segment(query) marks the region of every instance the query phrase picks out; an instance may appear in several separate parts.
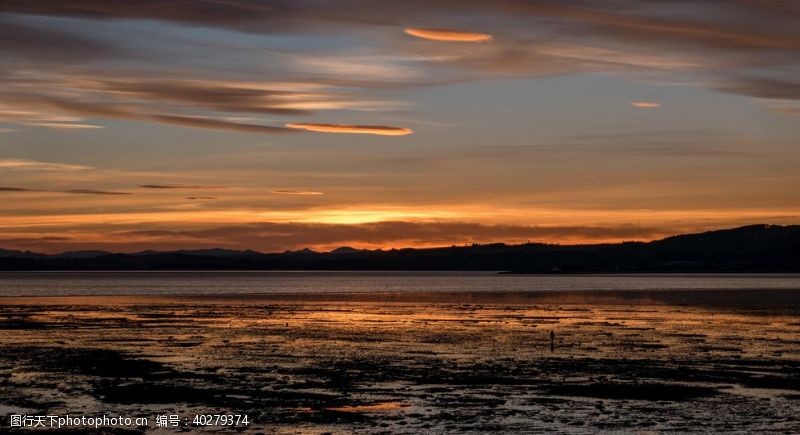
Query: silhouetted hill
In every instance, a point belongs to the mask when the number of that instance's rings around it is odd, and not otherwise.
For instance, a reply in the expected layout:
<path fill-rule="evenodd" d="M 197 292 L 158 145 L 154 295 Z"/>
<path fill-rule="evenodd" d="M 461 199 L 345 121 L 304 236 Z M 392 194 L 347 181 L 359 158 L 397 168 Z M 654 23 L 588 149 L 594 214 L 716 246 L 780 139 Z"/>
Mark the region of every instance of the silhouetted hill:
<path fill-rule="evenodd" d="M 330 253 L 337 254 L 350 254 L 363 252 L 368 250 L 361 250 L 346 246 L 343 246 L 330 251 Z"/>
<path fill-rule="evenodd" d="M 62 253 L 56 254 L 49 257 L 56 258 L 94 258 L 98 257 L 113 254 L 110 252 L 99 250 L 84 250 L 82 251 L 69 251 Z"/>
<path fill-rule="evenodd" d="M 28 251 L 22 251 L 14 250 L 0 249 L 0 258 L 41 258 L 47 255 Z"/>
<path fill-rule="evenodd" d="M 156 251 L 150 250 L 137 252 L 129 255 L 135 255 L 139 256 L 144 255 L 151 255 L 174 254 L 210 257 L 228 257 L 255 254 L 260 254 L 259 252 L 250 250 L 241 251 L 239 250 L 233 250 L 218 248 L 213 248 L 209 249 L 189 250 L 165 251 Z"/>
<path fill-rule="evenodd" d="M 800 226 L 752 225 L 738 228 L 675 236 L 647 243 L 637 242 L 585 245 L 559 245 L 532 243 L 517 245 L 494 244 L 422 249 L 361 250 L 342 247 L 326 254 L 306 249 L 281 253 L 265 253 L 217 249 L 172 251 L 168 252 L 148 251 L 132 254 L 110 254 L 99 251 L 84 252 L 79 255 L 47 255 L 28 252 L 0 250 L 0 270 L 494 270 L 518 273 L 624 273 L 647 272 L 800 272 Z"/>

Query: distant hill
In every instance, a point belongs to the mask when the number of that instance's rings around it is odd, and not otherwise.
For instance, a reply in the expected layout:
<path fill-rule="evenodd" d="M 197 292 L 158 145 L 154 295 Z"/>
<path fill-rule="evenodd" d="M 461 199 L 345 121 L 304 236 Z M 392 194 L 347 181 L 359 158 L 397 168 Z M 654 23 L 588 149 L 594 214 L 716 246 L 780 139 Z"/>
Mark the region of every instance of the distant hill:
<path fill-rule="evenodd" d="M 243 255 L 260 254 L 259 252 L 250 250 L 241 251 L 218 248 L 214 248 L 210 249 L 188 250 L 166 251 L 156 251 L 150 250 L 137 252 L 129 255 L 141 256 L 144 255 L 153 255 L 174 254 L 195 256 L 216 257 L 234 257 Z"/>
<path fill-rule="evenodd" d="M 493 244 L 422 249 L 361 250 L 345 247 L 324 253 L 306 249 L 281 253 L 266 253 L 218 249 L 167 251 L 147 251 L 131 254 L 108 253 L 103 251 L 81 251 L 52 255 L 0 249 L 0 270 L 476 270 L 508 271 L 514 273 L 626 273 L 649 272 L 800 272 L 800 226 L 751 225 L 738 228 L 675 236 L 651 242 L 627 242 L 614 244 L 562 245 L 531 243 L 517 245 Z"/>
<path fill-rule="evenodd" d="M 113 253 L 105 251 L 99 250 L 85 250 L 83 251 L 68 251 L 63 253 L 57 254 L 50 256 L 52 258 L 94 258 L 112 254 Z"/>
<path fill-rule="evenodd" d="M 20 251 L 14 250 L 0 249 L 0 259 L 5 258 L 41 258 L 46 257 L 46 255 L 29 251 Z"/>

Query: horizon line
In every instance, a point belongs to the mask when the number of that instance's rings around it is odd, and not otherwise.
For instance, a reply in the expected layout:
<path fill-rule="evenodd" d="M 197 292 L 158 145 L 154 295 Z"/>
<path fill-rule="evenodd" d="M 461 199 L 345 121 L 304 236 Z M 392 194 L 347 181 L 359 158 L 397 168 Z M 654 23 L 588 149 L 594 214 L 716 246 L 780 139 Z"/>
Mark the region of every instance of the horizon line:
<path fill-rule="evenodd" d="M 726 231 L 738 230 L 753 227 L 762 227 L 766 228 L 777 227 L 781 228 L 799 226 L 800 224 L 773 224 L 759 223 L 714 229 L 705 231 L 677 233 L 663 237 L 644 240 L 621 240 L 614 242 L 580 243 L 560 243 L 556 242 L 528 241 L 518 243 L 501 241 L 487 242 L 466 242 L 462 244 L 452 244 L 448 245 L 416 247 L 412 246 L 377 248 L 359 248 L 348 245 L 342 245 L 327 251 L 318 251 L 308 247 L 296 249 L 286 249 L 282 251 L 262 251 L 250 248 L 233 249 L 218 246 L 194 248 L 186 248 L 159 250 L 155 249 L 148 249 L 132 251 L 111 251 L 103 249 L 68 250 L 59 252 L 49 253 L 0 247 L 0 251 L 9 251 L 28 254 L 47 256 L 57 256 L 67 254 L 87 253 L 92 252 L 103 253 L 98 255 L 129 255 L 142 254 L 150 252 L 157 254 L 176 253 L 199 251 L 211 251 L 215 250 L 266 255 L 279 255 L 306 252 L 310 254 L 332 254 L 341 249 L 350 249 L 354 251 L 371 252 L 380 252 L 406 250 L 428 250 L 488 246 L 494 245 L 513 246 L 536 245 L 563 246 L 568 247 L 616 245 L 635 243 L 645 244 L 664 240 L 675 237 L 697 235 Z M 0 257 L 0 259 L 9 257 Z"/>

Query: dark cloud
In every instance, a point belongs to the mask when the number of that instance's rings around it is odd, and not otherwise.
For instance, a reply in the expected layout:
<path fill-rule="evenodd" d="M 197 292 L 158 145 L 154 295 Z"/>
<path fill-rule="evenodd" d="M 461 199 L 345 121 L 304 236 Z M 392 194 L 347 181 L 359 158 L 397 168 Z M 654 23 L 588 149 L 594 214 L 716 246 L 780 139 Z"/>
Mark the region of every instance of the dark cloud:
<path fill-rule="evenodd" d="M 632 41 L 646 41 L 700 45 L 735 50 L 765 49 L 788 50 L 800 50 L 800 42 L 796 28 L 791 32 L 791 22 L 769 14 L 757 3 L 705 1 L 691 2 L 661 2 L 642 0 L 634 0 L 602 3 L 586 1 L 578 2 L 559 2 L 512 0 L 491 3 L 509 12 L 548 16 L 562 20 L 565 24 L 604 35 Z M 784 26 L 789 32 L 782 31 Z"/>
<path fill-rule="evenodd" d="M 4 238 L 0 239 L 0 244 L 1 242 L 4 246 L 15 245 L 22 245 L 24 246 L 32 243 L 37 244 L 44 242 L 46 244 L 50 242 L 64 242 L 69 241 L 74 239 L 69 237 L 55 236 L 45 236 L 43 237 L 30 237 L 8 238 Z"/>
<path fill-rule="evenodd" d="M 98 0 L 4 0 L 0 5 L 0 52 L 18 59 L 21 70 L 43 62 L 51 62 L 64 81 L 34 85 L 9 81 L 0 98 L 11 101 L 25 94 L 67 114 L 150 121 L 187 127 L 254 133 L 285 133 L 296 129 L 261 124 L 250 119 L 256 115 L 301 116 L 319 109 L 365 108 L 357 94 L 386 88 L 397 89 L 467 81 L 498 75 L 520 76 L 566 74 L 581 72 L 690 72 L 714 89 L 761 98 L 798 100 L 800 81 L 796 72 L 800 59 L 800 13 L 796 4 L 782 0 L 694 1 L 617 0 L 601 2 L 590 0 L 411 0 L 400 2 L 365 0 L 318 1 L 314 0 L 144 0 L 125 2 Z M 236 43 L 192 45 L 184 51 L 177 46 L 182 39 L 166 39 L 169 50 L 139 49 L 120 38 L 103 38 L 110 21 L 115 20 L 150 20 L 258 33 L 340 35 L 344 32 L 368 31 L 383 35 L 370 41 L 370 54 L 403 60 L 389 69 L 378 60 L 357 69 L 349 59 L 336 59 L 336 53 L 298 49 L 297 53 L 253 49 L 239 56 Z M 292 81 L 326 89 L 324 95 L 290 88 L 253 86 L 252 77 L 278 82 Z M 405 29 L 415 29 L 419 36 L 442 40 L 492 40 L 483 44 L 447 44 L 406 37 Z M 102 21 L 104 26 L 78 28 L 74 21 L 50 27 L 47 22 L 66 17 Z M 336 127 L 326 131 L 399 135 L 403 129 L 349 130 Z M 216 74 L 238 78 L 228 82 L 202 80 Z M 326 124 L 292 123 L 319 131 Z M 75 70 L 63 69 L 64 64 L 88 64 Z M 112 57 L 123 62 L 91 62 Z M 197 68 L 197 62 L 207 58 L 207 68 Z M 4 61 L 5 69 L 15 69 L 13 61 Z M 252 49 L 246 41 L 240 47 Z"/>
<path fill-rule="evenodd" d="M 188 196 L 190 197 L 186 197 L 186 199 L 191 200 L 213 200 L 217 199 L 216 197 L 206 196 Z"/>
<path fill-rule="evenodd" d="M 13 187 L 0 187 L 0 192 L 28 192 L 35 191 L 35 190 L 23 188 Z"/>
<path fill-rule="evenodd" d="M 4 0 L 0 7 L 3 11 L 29 14 L 110 19 L 153 19 L 179 22 L 188 24 L 221 27 L 240 27 L 246 24 L 282 17 L 290 17 L 296 8 L 291 5 L 303 2 L 275 0 L 269 2 L 246 0 L 219 1 L 215 0 L 142 0 L 130 2 L 109 2 L 102 0 L 56 0 L 50 1 Z"/>
<path fill-rule="evenodd" d="M 10 18 L 0 15 L 0 52 L 7 56 L 16 56 L 28 59 L 37 58 L 48 61 L 57 60 L 63 62 L 83 62 L 87 59 L 97 59 L 118 57 L 117 51 L 114 46 L 103 41 L 82 36 L 66 31 L 14 22 Z"/>
<path fill-rule="evenodd" d="M 345 0 L 326 2 L 306 0 L 283 1 L 233 0 L 222 2 L 210 0 L 141 0 L 134 2 L 108 2 L 100 0 L 52 0 L 46 1 L 4 0 L 3 11 L 31 14 L 96 18 L 141 19 L 156 19 L 188 24 L 268 32 L 275 32 L 277 27 L 262 25 L 266 23 L 278 24 L 277 31 L 292 26 L 318 24 L 348 25 L 355 22 L 366 24 L 401 25 L 415 22 L 449 24 L 472 21 L 479 17 L 514 19 L 518 22 L 547 19 L 575 33 L 590 32 L 632 40 L 665 41 L 734 49 L 800 49 L 796 25 L 797 7 L 785 1 L 771 0 L 721 2 L 714 0 L 663 2 L 648 0 L 620 0 L 604 2 L 589 0 L 501 0 L 489 2 L 478 0 L 411 0 L 396 4 L 371 0 Z"/>
<path fill-rule="evenodd" d="M 102 195 L 129 195 L 133 194 L 129 192 L 109 191 L 89 189 L 72 189 L 70 190 L 66 190 L 56 191 L 59 192 L 77 194 Z"/>
<path fill-rule="evenodd" d="M 227 85 L 223 83 L 205 82 L 186 80 L 173 80 L 169 81 L 111 81 L 103 82 L 99 86 L 107 92 L 127 94 L 128 97 L 178 102 L 225 112 L 266 113 L 284 115 L 306 115 L 309 111 L 283 107 L 292 97 L 302 96 L 302 93 L 276 89 L 264 89 L 249 87 L 245 85 Z"/>
<path fill-rule="evenodd" d="M 130 195 L 133 193 L 127 192 L 112 191 L 89 189 L 77 189 L 55 190 L 32 189 L 15 187 L 0 187 L 0 192 L 37 192 L 56 193 L 77 194 L 100 195 Z"/>
<path fill-rule="evenodd" d="M 52 110 L 73 115 L 106 118 L 138 120 L 149 120 L 167 124 L 200 128 L 251 133 L 295 133 L 299 130 L 283 127 L 277 127 L 201 116 L 165 113 L 153 113 L 145 112 L 136 104 L 117 104 L 104 102 L 68 100 L 64 98 L 47 95 L 13 93 L 15 94 L 5 94 L 5 99 L 10 102 L 16 102 L 44 110 Z"/>
<path fill-rule="evenodd" d="M 728 92 L 752 96 L 769 99 L 791 99 L 795 100 L 800 99 L 800 81 L 796 81 L 768 78 L 743 78 L 731 80 L 729 83 L 720 86 L 720 89 Z"/>

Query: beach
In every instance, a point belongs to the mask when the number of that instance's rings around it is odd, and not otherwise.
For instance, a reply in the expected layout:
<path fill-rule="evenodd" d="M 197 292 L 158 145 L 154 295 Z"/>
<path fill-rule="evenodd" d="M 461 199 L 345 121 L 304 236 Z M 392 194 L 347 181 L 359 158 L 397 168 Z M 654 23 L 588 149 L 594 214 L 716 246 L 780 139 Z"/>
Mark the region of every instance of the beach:
<path fill-rule="evenodd" d="M 800 292 L 785 289 L 751 291 L 741 290 L 498 292 L 408 292 L 205 295 L 0 297 L 0 408 L 8 428 L 7 414 L 92 415 L 109 414 L 153 418 L 159 414 L 181 415 L 180 428 L 149 426 L 107 429 L 107 433 L 171 433 L 181 430 L 233 433 L 366 433 L 539 432 L 654 432 L 763 431 L 797 434 L 800 424 Z M 248 426 L 190 425 L 197 414 L 247 414 Z"/>

